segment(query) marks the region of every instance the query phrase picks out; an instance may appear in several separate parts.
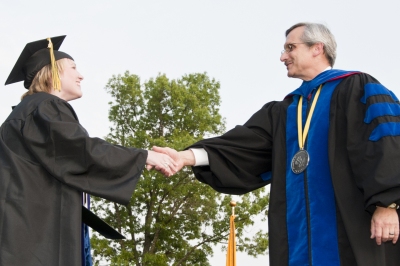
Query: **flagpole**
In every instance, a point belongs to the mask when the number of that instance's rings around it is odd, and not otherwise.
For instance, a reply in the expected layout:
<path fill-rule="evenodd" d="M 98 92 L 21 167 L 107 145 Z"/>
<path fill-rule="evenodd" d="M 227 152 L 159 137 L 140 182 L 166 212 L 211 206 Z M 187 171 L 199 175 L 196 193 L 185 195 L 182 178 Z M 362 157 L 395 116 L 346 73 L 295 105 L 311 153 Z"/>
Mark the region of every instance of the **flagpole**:
<path fill-rule="evenodd" d="M 232 208 L 232 214 L 234 217 L 235 213 L 236 202 L 232 200 L 231 202 L 230 200 L 230 205 Z"/>
<path fill-rule="evenodd" d="M 235 225 L 234 221 L 235 217 L 235 212 L 236 202 L 232 200 L 229 205 L 232 207 L 232 214 L 230 218 L 230 232 L 228 240 L 227 255 L 226 262 L 226 266 L 236 266 L 236 249 L 235 230 Z"/>

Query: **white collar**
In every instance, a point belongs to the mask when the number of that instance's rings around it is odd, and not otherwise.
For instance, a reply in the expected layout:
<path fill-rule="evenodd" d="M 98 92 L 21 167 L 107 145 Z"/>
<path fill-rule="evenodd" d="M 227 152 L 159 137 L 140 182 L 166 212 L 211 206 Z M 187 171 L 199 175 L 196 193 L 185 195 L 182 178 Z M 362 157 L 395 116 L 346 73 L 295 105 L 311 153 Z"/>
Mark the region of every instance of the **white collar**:
<path fill-rule="evenodd" d="M 328 70 L 331 70 L 332 68 L 333 67 L 329 66 L 328 67 L 321 72 L 321 73 Z"/>

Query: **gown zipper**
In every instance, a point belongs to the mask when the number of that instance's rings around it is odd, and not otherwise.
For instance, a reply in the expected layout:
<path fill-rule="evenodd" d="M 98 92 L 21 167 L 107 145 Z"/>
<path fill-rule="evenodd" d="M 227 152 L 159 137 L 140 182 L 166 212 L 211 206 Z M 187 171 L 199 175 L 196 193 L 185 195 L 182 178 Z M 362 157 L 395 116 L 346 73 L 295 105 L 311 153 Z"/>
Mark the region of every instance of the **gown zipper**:
<path fill-rule="evenodd" d="M 312 266 L 312 255 L 311 240 L 312 242 L 311 235 L 311 226 L 310 221 L 311 223 L 310 212 L 309 196 L 308 191 L 308 186 L 307 169 L 305 169 L 304 174 L 304 181 L 305 197 L 306 205 L 307 225 L 307 231 L 308 245 L 308 249 L 309 265 Z M 310 98 L 313 98 L 311 97 L 307 97 L 307 106 L 306 117 L 308 116 L 310 109 Z M 304 148 L 306 151 L 308 137 L 307 138 L 304 144 Z"/>

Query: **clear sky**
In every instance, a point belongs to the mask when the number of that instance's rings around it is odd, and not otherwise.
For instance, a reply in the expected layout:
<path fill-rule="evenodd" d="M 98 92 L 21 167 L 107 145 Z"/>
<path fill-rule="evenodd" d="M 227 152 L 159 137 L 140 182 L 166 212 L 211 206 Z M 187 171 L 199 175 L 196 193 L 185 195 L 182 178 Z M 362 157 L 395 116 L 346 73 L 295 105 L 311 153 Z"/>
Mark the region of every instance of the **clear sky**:
<path fill-rule="evenodd" d="M 320 1 L 312 0 L 262 1 L 172 0 L 142 1 L 130 0 L 62 1 L 0 0 L 0 81 L 4 84 L 13 66 L 26 43 L 52 36 L 68 35 L 60 49 L 73 56 L 78 68 L 85 78 L 81 84 L 84 95 L 82 99 L 71 102 L 82 124 L 92 137 L 104 137 L 108 132 L 108 102 L 110 98 L 103 89 L 111 75 L 123 74 L 127 70 L 140 76 L 143 81 L 162 73 L 171 78 L 178 78 L 185 74 L 199 72 L 206 72 L 221 83 L 221 112 L 227 121 L 227 129 L 243 123 L 266 102 L 281 99 L 300 85 L 302 81 L 287 78 L 286 69 L 279 60 L 284 41 L 284 31 L 296 22 L 307 21 L 325 23 L 337 38 L 338 54 L 335 69 L 358 70 L 371 74 L 396 94 L 400 96 L 399 65 L 400 53 L 399 20 L 400 0 L 356 0 Z M 22 83 L 2 87 L 0 97 L 0 120 L 4 121 L 25 90 Z M 253 266 L 269 265 L 266 258 L 253 259 L 238 253 L 238 265 L 251 262 Z M 217 248 L 211 265 L 223 265 L 225 255 Z"/>

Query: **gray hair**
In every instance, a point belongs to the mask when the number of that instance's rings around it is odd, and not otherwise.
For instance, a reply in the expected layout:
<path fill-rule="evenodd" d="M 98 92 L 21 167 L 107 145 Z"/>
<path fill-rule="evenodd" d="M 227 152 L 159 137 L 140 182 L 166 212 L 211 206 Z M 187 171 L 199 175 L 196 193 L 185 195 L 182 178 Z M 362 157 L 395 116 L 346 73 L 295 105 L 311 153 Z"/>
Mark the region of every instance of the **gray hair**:
<path fill-rule="evenodd" d="M 336 51 L 337 45 L 335 39 L 333 35 L 330 31 L 325 25 L 316 23 L 309 23 L 301 22 L 303 23 L 298 23 L 289 28 L 285 34 L 286 38 L 290 32 L 296 28 L 304 26 L 304 30 L 303 34 L 300 39 L 305 43 L 311 46 L 316 43 L 322 43 L 325 55 L 328 60 L 330 65 L 333 67 L 336 59 Z"/>

